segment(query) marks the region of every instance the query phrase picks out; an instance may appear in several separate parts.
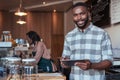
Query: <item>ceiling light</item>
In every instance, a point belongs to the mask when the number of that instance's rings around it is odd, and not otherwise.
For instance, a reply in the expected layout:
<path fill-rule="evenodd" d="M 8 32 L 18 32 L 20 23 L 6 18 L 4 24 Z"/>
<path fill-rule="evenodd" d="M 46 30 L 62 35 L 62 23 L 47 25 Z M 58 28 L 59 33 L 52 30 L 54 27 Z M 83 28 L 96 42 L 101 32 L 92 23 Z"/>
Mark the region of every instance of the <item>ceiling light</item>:
<path fill-rule="evenodd" d="M 27 13 L 23 11 L 22 12 L 19 8 L 16 13 L 15 11 L 15 15 L 20 16 L 26 16 L 27 14 Z"/>
<path fill-rule="evenodd" d="M 46 2 L 43 2 L 43 4 L 46 4 Z"/>
<path fill-rule="evenodd" d="M 53 12 L 56 12 L 56 9 L 54 9 Z"/>
<path fill-rule="evenodd" d="M 21 20 L 18 20 L 16 23 L 23 25 L 21 24 L 26 24 L 26 22 Z"/>
<path fill-rule="evenodd" d="M 25 24 L 26 24 L 26 21 L 21 19 L 21 18 L 15 23 L 22 24 L 20 25 Z"/>
<path fill-rule="evenodd" d="M 26 16 L 27 14 L 25 11 L 25 10 L 22 5 L 22 0 L 20 0 L 20 5 L 16 12 L 15 11 L 15 15 L 20 16 Z"/>

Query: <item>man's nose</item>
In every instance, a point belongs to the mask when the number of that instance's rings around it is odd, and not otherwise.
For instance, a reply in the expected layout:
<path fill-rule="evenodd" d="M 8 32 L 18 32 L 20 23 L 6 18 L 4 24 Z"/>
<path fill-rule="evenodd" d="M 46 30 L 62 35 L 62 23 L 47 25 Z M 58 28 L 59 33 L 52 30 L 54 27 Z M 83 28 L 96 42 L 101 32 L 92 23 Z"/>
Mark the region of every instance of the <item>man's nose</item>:
<path fill-rule="evenodd" d="M 77 16 L 78 21 L 79 20 L 83 17 L 79 14 Z"/>

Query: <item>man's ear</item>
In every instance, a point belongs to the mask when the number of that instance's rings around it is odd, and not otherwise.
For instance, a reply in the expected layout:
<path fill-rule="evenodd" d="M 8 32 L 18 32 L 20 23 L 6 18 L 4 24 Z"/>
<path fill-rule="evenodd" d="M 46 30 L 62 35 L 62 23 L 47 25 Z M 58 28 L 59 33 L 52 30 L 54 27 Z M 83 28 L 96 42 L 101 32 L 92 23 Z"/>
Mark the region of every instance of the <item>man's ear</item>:
<path fill-rule="evenodd" d="M 92 21 L 91 14 L 89 11 L 88 14 L 89 21 Z"/>

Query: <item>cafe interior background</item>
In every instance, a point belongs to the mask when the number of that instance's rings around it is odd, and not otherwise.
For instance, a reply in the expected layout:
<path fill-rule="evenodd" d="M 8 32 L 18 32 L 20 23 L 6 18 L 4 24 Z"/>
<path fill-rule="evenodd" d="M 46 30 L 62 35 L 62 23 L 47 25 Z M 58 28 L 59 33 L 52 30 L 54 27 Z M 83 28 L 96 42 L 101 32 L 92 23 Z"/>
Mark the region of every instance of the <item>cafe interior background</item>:
<path fill-rule="evenodd" d="M 73 5 L 71 4 L 73 4 L 77 2 L 86 2 L 92 6 L 90 7 L 97 7 L 93 9 L 98 9 L 92 11 L 92 18 L 94 23 L 98 26 L 106 30 L 110 35 L 113 47 L 113 50 L 117 52 L 114 52 L 118 55 L 114 57 L 120 57 L 120 56 L 118 56 L 120 53 L 120 11 L 120 1 L 118 0 L 91 0 L 93 1 L 87 0 L 22 0 L 22 7 L 27 14 L 26 16 L 20 16 L 14 15 L 14 14 L 21 5 L 21 0 L 0 0 L 0 33 L 2 36 L 2 32 L 5 31 L 10 31 L 14 40 L 17 39 L 26 39 L 26 32 L 30 31 L 31 30 L 35 31 L 40 35 L 42 39 L 45 43 L 48 49 L 50 50 L 52 58 L 56 63 L 57 64 L 58 57 L 61 57 L 62 52 L 63 48 L 64 38 L 65 34 L 74 28 L 72 18 L 71 10 L 68 9 Z M 19 20 L 22 19 L 27 22 L 24 24 L 19 24 L 15 22 Z"/>

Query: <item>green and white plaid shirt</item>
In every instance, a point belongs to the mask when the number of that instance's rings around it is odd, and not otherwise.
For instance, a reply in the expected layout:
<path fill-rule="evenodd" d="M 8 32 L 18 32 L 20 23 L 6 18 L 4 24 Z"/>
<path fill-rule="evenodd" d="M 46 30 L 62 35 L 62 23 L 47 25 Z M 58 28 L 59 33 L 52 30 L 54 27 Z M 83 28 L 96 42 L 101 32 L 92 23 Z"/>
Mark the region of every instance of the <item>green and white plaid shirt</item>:
<path fill-rule="evenodd" d="M 109 35 L 108 36 L 107 32 L 102 29 L 95 26 L 91 23 L 88 28 L 83 31 L 85 32 L 80 31 L 80 29 L 76 27 L 76 28 L 67 34 L 65 38 L 64 47 L 62 57 L 70 57 L 71 60 L 76 60 L 89 59 L 92 63 L 96 63 L 104 60 L 108 60 L 113 61 L 112 52 L 112 47 Z M 85 70 L 83 70 L 76 66 L 73 66 L 71 70 L 70 79 L 71 80 L 105 80 L 105 70 L 101 70 L 101 71 L 93 69 Z"/>

